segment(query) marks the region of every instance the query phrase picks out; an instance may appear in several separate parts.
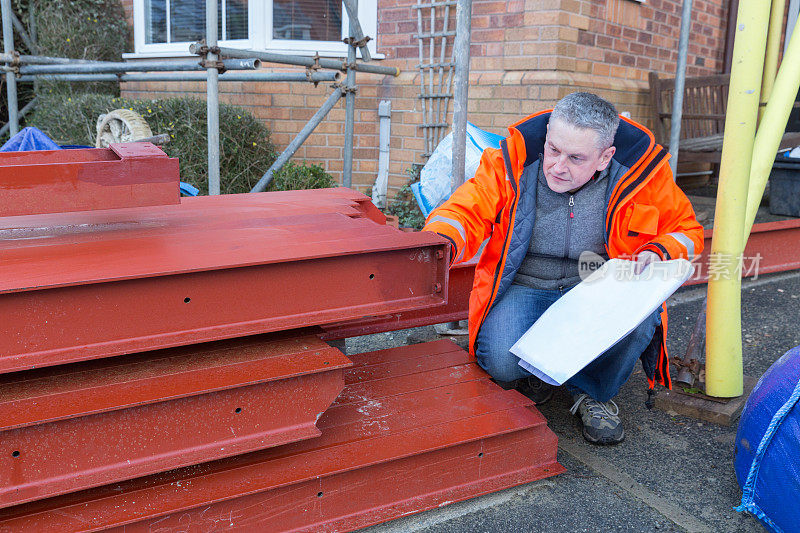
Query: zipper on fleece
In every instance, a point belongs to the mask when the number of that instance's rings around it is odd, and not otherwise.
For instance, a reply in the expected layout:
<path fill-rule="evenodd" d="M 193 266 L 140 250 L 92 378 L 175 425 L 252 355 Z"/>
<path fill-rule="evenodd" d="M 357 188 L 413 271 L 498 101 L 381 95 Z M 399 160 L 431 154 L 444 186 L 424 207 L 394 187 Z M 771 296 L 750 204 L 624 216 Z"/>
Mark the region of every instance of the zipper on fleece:
<path fill-rule="evenodd" d="M 563 280 L 566 276 L 566 268 L 569 250 L 570 239 L 571 233 L 571 226 L 573 222 L 574 218 L 574 195 L 571 194 L 569 198 L 569 217 L 567 221 L 565 243 L 563 256 L 562 263 L 562 273 L 561 277 Z"/>

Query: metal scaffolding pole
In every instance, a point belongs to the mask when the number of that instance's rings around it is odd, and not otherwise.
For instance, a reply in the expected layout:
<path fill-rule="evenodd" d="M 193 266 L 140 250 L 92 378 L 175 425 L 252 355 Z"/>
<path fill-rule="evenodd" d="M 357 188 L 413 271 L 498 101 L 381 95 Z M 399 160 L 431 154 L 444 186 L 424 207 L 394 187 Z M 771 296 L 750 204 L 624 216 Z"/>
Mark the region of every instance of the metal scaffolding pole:
<path fill-rule="evenodd" d="M 9 63 L 17 61 L 21 64 L 83 64 L 87 63 L 91 64 L 98 63 L 104 63 L 96 61 L 76 59 L 35 55 L 20 55 L 16 60 L 13 54 L 0 54 L 0 61 Z"/>
<path fill-rule="evenodd" d="M 19 112 L 19 117 L 21 118 L 25 116 L 29 112 L 35 108 L 37 104 L 37 98 L 34 98 L 24 106 Z M 8 132 L 11 123 L 5 123 L 0 130 L 0 138 Z"/>
<path fill-rule="evenodd" d="M 691 23 L 692 0 L 683 0 L 682 16 L 681 21 L 679 43 L 678 58 L 676 68 L 675 87 L 673 96 L 671 126 L 669 146 L 669 152 L 671 156 L 670 163 L 674 180 L 677 176 L 678 152 L 679 150 L 685 81 L 686 67 L 688 49 L 688 45 Z"/>
<path fill-rule="evenodd" d="M 351 187 L 352 183 L 354 121 L 355 107 L 355 96 L 356 86 L 355 71 L 352 67 L 356 62 L 356 47 L 354 33 L 353 29 L 358 22 L 357 15 L 357 0 L 350 0 L 352 9 L 348 9 L 350 34 L 348 41 L 348 50 L 347 61 L 348 65 L 344 89 L 345 93 L 345 117 L 344 140 L 343 168 L 342 183 L 344 187 Z"/>
<path fill-rule="evenodd" d="M 466 135 L 470 57 L 471 23 L 472 0 L 459 0 L 456 9 L 456 34 L 454 44 L 455 75 L 454 86 L 453 151 L 452 155 L 453 169 L 451 179 L 451 192 L 455 191 L 464 181 L 465 173 Z"/>
<path fill-rule="evenodd" d="M 23 43 L 30 51 L 35 52 L 37 47 L 36 44 L 28 33 L 25 29 L 21 22 L 13 11 L 11 13 L 11 19 L 13 27 L 16 31 Z"/>
<path fill-rule="evenodd" d="M 138 74 L 69 74 L 47 75 L 26 75 L 19 78 L 20 82 L 28 82 L 36 80 L 57 81 L 86 82 L 151 82 L 207 81 L 207 72 L 166 72 L 165 73 L 151 74 L 144 73 Z M 218 82 L 305 82 L 316 83 L 337 81 L 341 76 L 339 72 L 321 72 L 312 74 L 300 73 L 244 72 L 226 72 L 218 76 Z"/>
<path fill-rule="evenodd" d="M 24 65 L 19 68 L 20 74 L 59 74 L 135 72 L 161 72 L 200 71 L 206 70 L 197 60 L 184 60 L 173 62 L 153 61 L 131 62 L 99 62 L 68 64 L 50 64 Z M 234 59 L 224 60 L 222 64 L 225 70 L 255 70 L 259 68 L 261 63 L 258 59 L 251 58 L 249 59 Z"/>
<path fill-rule="evenodd" d="M 16 78 L 14 72 L 6 72 L 8 119 L 10 135 L 13 136 L 17 134 L 19 130 L 19 121 Z M 2 11 L 2 22 L 4 53 L 13 55 L 14 49 L 14 37 L 11 17 L 12 9 L 10 0 L 0 0 L 0 8 Z"/>
<path fill-rule="evenodd" d="M 218 56 L 216 49 L 218 42 L 218 27 L 217 0 L 206 0 L 206 41 L 209 51 L 205 57 L 207 72 L 207 121 L 208 153 L 208 185 L 209 195 L 220 195 L 220 157 L 219 134 L 219 91 L 218 82 L 219 72 L 217 66 Z"/>
<path fill-rule="evenodd" d="M 250 192 L 264 192 L 272 180 L 274 173 L 282 167 L 310 135 L 316 127 L 325 117 L 339 100 L 343 96 L 344 92 L 341 87 L 337 87 L 334 91 L 312 117 L 308 122 L 257 183 Z"/>
<path fill-rule="evenodd" d="M 294 65 L 300 66 L 338 70 L 346 72 L 348 68 L 347 61 L 327 58 L 312 57 L 237 49 L 219 47 L 220 56 L 234 58 L 257 58 L 263 62 Z M 374 64 L 356 63 L 352 68 L 359 72 L 397 76 L 401 71 L 396 67 L 388 67 Z M 203 48 L 200 42 L 190 45 L 190 52 L 196 54 Z"/>
<path fill-rule="evenodd" d="M 363 60 L 371 60 L 366 44 L 369 38 L 364 35 L 357 16 L 358 0 L 344 0 L 350 21 L 350 34 L 347 61 L 323 58 L 249 51 L 218 47 L 218 14 L 216 0 L 206 0 L 206 42 L 192 44 L 189 51 L 204 58 L 200 63 L 193 61 L 171 61 L 106 62 L 33 55 L 16 56 L 13 49 L 13 35 L 10 0 L 1 0 L 5 50 L 0 56 L 0 63 L 12 64 L 0 68 L 6 72 L 10 118 L 7 126 L 14 134 L 18 129 L 18 114 L 16 96 L 16 73 L 20 72 L 22 81 L 54 80 L 83 82 L 98 81 L 207 81 L 208 137 L 208 182 L 209 194 L 220 194 L 219 81 L 296 81 L 317 83 L 327 81 L 338 81 L 340 72 L 318 72 L 320 68 L 347 72 L 346 82 L 331 95 L 255 186 L 251 192 L 264 191 L 274 174 L 296 151 L 342 96 L 346 96 L 345 148 L 343 182 L 347 186 L 351 186 L 353 149 L 355 98 L 355 71 L 386 75 L 399 76 L 399 68 L 357 63 L 356 48 L 361 48 Z M 309 67 L 306 73 L 230 72 L 220 75 L 219 70 L 254 70 L 260 68 L 260 61 Z M 36 40 L 32 25 L 31 41 Z M 221 60 L 222 55 L 230 59 Z"/>
<path fill-rule="evenodd" d="M 349 16 L 350 32 L 351 37 L 355 39 L 361 51 L 363 61 L 371 61 L 371 56 L 367 46 L 367 39 L 365 37 L 357 15 L 358 13 L 358 0 L 343 0 L 344 5 Z"/>

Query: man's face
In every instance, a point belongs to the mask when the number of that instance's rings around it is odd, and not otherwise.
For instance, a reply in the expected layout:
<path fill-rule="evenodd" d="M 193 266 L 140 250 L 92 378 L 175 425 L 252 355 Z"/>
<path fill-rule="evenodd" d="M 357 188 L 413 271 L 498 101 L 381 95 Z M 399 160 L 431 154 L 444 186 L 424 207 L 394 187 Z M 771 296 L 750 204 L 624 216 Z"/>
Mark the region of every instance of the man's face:
<path fill-rule="evenodd" d="M 543 158 L 543 172 L 547 183 L 551 190 L 558 193 L 562 193 L 578 189 L 590 180 L 596 171 L 602 171 L 608 166 L 615 151 L 615 147 L 610 147 L 605 150 L 598 148 L 598 133 L 591 129 L 579 128 L 559 119 L 550 121 L 547 130 Z"/>

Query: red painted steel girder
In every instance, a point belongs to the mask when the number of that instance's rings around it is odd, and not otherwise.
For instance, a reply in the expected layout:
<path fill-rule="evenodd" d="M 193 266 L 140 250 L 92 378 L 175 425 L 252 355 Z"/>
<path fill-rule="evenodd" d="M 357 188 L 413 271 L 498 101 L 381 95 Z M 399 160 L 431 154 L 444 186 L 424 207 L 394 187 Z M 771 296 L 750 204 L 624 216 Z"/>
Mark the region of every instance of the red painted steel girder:
<path fill-rule="evenodd" d="M 800 219 L 754 224 L 743 255 L 743 277 L 751 277 L 771 273 L 800 269 Z M 695 272 L 685 285 L 692 285 L 708 282 L 709 274 L 714 275 L 713 259 L 711 259 L 711 249 L 713 230 L 707 229 L 704 233 L 704 250 L 700 257 L 693 260 Z"/>
<path fill-rule="evenodd" d="M 364 317 L 443 305 L 447 287 L 448 244 L 432 233 L 406 233 L 374 222 L 366 204 L 342 199 L 341 193 L 322 191 L 318 195 L 337 197 L 337 203 L 305 215 L 294 213 L 295 202 L 302 204 L 306 195 L 275 195 L 275 204 L 270 208 L 270 193 L 196 198 L 187 204 L 131 209 L 0 218 L 0 316 L 0 373 Z"/>
<path fill-rule="evenodd" d="M 338 188 L 303 190 L 279 191 L 265 193 L 225 195 L 225 206 L 217 206 L 224 210 L 237 206 L 248 208 L 256 208 L 263 213 L 269 213 L 273 215 L 282 214 L 295 217 L 301 215 L 337 212 L 353 217 L 364 217 L 382 225 L 386 225 L 386 216 L 372 203 L 371 198 L 349 188 L 337 187 Z M 201 197 L 185 197 L 180 200 L 184 209 L 209 209 L 209 203 Z"/>
<path fill-rule="evenodd" d="M 280 445 L 321 435 L 315 423 L 344 387 L 343 370 L 352 363 L 341 353 L 313 336 L 273 341 L 264 339 L 219 343 L 193 353 L 186 349 L 170 350 L 128 363 L 113 362 L 105 368 L 95 364 L 91 369 L 56 367 L 46 376 L 33 379 L 24 373 L 6 385 L 4 406 L 13 409 L 32 407 L 35 413 L 5 413 L 3 419 L 47 415 L 58 420 L 0 432 L 0 449 L 10 451 L 0 457 L 0 508 Z M 60 375 L 53 371 L 64 368 Z"/>
<path fill-rule="evenodd" d="M 449 273 L 447 305 L 429 309 L 404 312 L 382 316 L 372 316 L 323 326 L 324 331 L 323 338 L 330 340 L 403 329 L 466 319 L 468 315 L 468 302 L 473 283 L 476 260 L 465 263 L 460 263 L 452 266 Z M 744 252 L 744 277 L 752 277 L 756 275 L 800 269 L 800 219 L 794 220 L 755 224 Z M 710 229 L 705 231 L 704 252 L 693 261 L 696 270 L 694 275 L 684 284 L 688 286 L 707 282 L 708 278 L 712 233 Z"/>
<path fill-rule="evenodd" d="M 448 341 L 427 344 L 428 354 L 420 346 L 400 348 L 356 356 L 358 369 L 377 365 L 373 372 L 348 375 L 347 381 L 355 381 L 318 422 L 323 435 L 319 438 L 56 498 L 29 503 L 0 511 L 0 528 L 66 531 L 120 527 L 155 530 L 183 526 L 256 528 L 269 531 L 302 530 L 316 531 L 323 527 L 350 530 L 562 472 L 563 468 L 556 463 L 556 438 L 527 398 L 514 391 L 503 391 L 457 347 Z M 451 361 L 435 371 L 409 365 L 393 368 L 385 364 L 410 358 L 442 361 L 447 353 Z"/>
<path fill-rule="evenodd" d="M 85 149 L 0 153 L 0 217 L 22 215 L 170 204 L 178 204 L 180 200 L 178 160 L 167 156 L 161 149 L 150 143 L 111 144 L 107 149 Z"/>
<path fill-rule="evenodd" d="M 332 324 L 324 325 L 322 338 L 326 340 L 332 340 L 403 329 L 468 319 L 468 312 L 469 296 L 473 285 L 474 277 L 474 271 L 477 260 L 453 265 L 449 271 L 447 305 L 428 309 L 407 311 L 389 315 L 368 317 Z"/>
<path fill-rule="evenodd" d="M 49 367 L 25 372 L 0 375 L 0 431 L 35 425 L 208 393 L 264 382 L 310 374 L 351 365 L 348 358 L 319 339 L 314 328 L 283 333 L 274 333 L 71 364 Z"/>

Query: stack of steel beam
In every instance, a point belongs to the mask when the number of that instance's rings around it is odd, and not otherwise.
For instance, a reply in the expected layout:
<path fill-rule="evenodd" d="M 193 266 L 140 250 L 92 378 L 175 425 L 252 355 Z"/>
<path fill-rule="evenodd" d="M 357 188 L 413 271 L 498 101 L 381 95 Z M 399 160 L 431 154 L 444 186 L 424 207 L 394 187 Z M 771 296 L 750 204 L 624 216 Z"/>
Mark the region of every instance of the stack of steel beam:
<path fill-rule="evenodd" d="M 528 400 L 514 391 L 501 391 L 455 344 L 439 342 L 348 357 L 322 340 L 335 326 L 447 308 L 449 245 L 435 235 L 403 232 L 390 227 L 366 197 L 347 188 L 178 199 L 177 164 L 150 144 L 69 153 L 45 152 L 43 165 L 32 155 L 15 157 L 13 174 L 0 169 L 0 197 L 25 200 L 0 216 L 0 461 L 0 529 L 77 531 L 129 527 L 171 530 L 192 526 L 258 528 L 272 531 L 319 528 L 352 529 L 561 472 L 555 458 L 555 438 Z M 21 177 L 34 175 L 37 194 L 23 192 Z M 57 197 L 62 190 L 76 191 L 69 202 Z"/>

